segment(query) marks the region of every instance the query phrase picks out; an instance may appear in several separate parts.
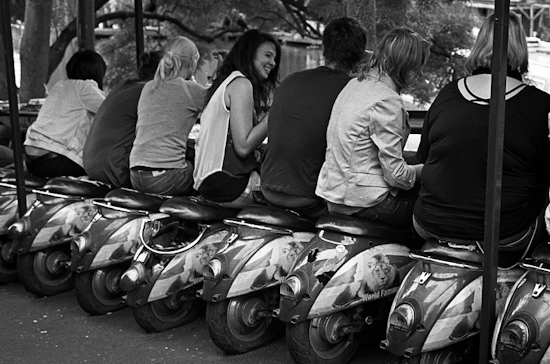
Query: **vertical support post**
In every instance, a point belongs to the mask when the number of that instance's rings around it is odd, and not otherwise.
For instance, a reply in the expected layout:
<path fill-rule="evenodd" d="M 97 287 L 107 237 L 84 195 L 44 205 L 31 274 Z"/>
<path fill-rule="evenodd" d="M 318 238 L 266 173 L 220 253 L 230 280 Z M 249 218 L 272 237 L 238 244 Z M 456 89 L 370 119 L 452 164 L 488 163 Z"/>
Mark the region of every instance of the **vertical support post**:
<path fill-rule="evenodd" d="M 94 0 L 78 0 L 77 32 L 78 45 L 80 49 L 95 50 L 95 7 Z"/>
<path fill-rule="evenodd" d="M 10 110 L 10 115 L 12 135 L 14 159 L 16 178 L 18 209 L 19 216 L 22 217 L 26 211 L 27 207 L 26 205 L 24 173 L 23 164 L 23 149 L 21 133 L 18 107 L 17 90 L 15 82 L 15 74 L 13 54 L 13 43 L 11 30 L 10 17 L 9 0 L 0 0 L 0 22 L 2 29 L 2 35 L 5 52 L 6 76 L 8 90 Z"/>
<path fill-rule="evenodd" d="M 135 0 L 134 4 L 135 20 L 135 26 L 136 48 L 136 59 L 137 69 L 139 70 L 141 64 L 141 56 L 144 52 L 144 42 L 143 13 L 143 9 L 142 0 Z"/>
<path fill-rule="evenodd" d="M 485 214 L 484 249 L 483 276 L 482 306 L 479 363 L 488 363 L 491 355 L 491 344 L 495 322 L 496 292 L 497 285 L 498 249 L 500 226 L 501 192 L 502 186 L 502 168 L 505 116 L 505 94 L 506 86 L 509 8 L 510 0 L 496 0 L 495 5 L 495 24 L 493 44 L 491 96 L 489 118 L 488 163 Z"/>

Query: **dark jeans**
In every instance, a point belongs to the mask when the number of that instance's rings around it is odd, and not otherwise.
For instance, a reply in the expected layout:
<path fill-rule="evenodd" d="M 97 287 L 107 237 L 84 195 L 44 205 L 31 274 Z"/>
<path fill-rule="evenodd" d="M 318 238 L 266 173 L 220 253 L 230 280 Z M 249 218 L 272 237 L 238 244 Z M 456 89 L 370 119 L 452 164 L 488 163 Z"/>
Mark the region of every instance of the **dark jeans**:
<path fill-rule="evenodd" d="M 133 168 L 130 172 L 130 178 L 133 188 L 141 192 L 163 195 L 173 196 L 190 195 L 194 193 L 193 187 L 193 169 L 190 163 L 188 161 L 187 168 L 158 170 Z"/>
<path fill-rule="evenodd" d="M 72 176 L 76 177 L 86 175 L 86 173 L 82 167 L 67 157 L 51 152 L 45 155 L 36 158 L 28 157 L 26 163 L 27 169 L 32 175 L 47 178 L 51 178 L 61 176 Z"/>
<path fill-rule="evenodd" d="M 380 221 L 391 225 L 408 226 L 412 226 L 412 218 L 415 201 L 417 200 L 420 188 L 420 184 L 416 184 L 411 190 L 399 190 L 398 194 L 394 196 L 390 193 L 382 202 L 374 206 L 360 210 L 352 215 L 353 216 L 369 220 Z"/>

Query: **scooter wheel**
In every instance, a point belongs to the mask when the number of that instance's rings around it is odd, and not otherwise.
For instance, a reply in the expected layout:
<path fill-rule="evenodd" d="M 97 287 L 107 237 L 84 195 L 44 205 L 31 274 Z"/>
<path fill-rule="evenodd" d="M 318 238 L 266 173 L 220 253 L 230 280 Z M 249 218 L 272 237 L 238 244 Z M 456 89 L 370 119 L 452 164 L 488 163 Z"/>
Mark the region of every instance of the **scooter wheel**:
<path fill-rule="evenodd" d="M 348 319 L 345 312 L 338 312 L 334 314 L 300 322 L 295 324 L 287 324 L 286 335 L 287 343 L 291 356 L 297 364 L 344 364 L 350 361 L 353 357 L 358 349 L 360 342 L 358 333 L 352 333 L 341 335 L 337 334 L 339 328 L 349 323 Z"/>
<path fill-rule="evenodd" d="M 64 244 L 25 254 L 19 255 L 17 261 L 17 270 L 19 279 L 28 291 L 39 297 L 50 296 L 65 292 L 73 288 L 75 279 L 74 274 L 67 265 L 70 260 L 70 253 L 68 244 Z"/>
<path fill-rule="evenodd" d="M 8 253 L 10 249 L 11 242 L 7 241 L 7 236 L 0 237 L 0 285 L 1 285 L 18 281 L 17 272 L 17 261 L 16 257 L 9 257 Z"/>
<path fill-rule="evenodd" d="M 265 313 L 270 312 L 269 297 L 265 291 L 257 291 L 245 295 L 223 300 L 219 302 L 208 302 L 206 310 L 206 321 L 209 333 L 211 338 L 216 345 L 226 353 L 231 354 L 238 354 L 245 353 L 265 345 L 272 341 L 275 336 L 278 332 L 280 327 L 281 322 L 273 318 L 271 314 L 267 315 Z"/>
<path fill-rule="evenodd" d="M 103 315 L 109 312 L 119 310 L 126 307 L 123 297 L 124 292 L 120 291 L 119 282 L 121 276 L 130 264 L 120 264 L 76 274 L 75 289 L 77 300 L 82 309 L 91 315 Z"/>
<path fill-rule="evenodd" d="M 134 307 L 133 312 L 134 317 L 139 326 L 148 332 L 161 332 L 181 326 L 195 319 L 200 311 L 203 301 L 194 297 L 190 299 L 178 292 L 160 300 L 149 302 L 142 306 Z"/>

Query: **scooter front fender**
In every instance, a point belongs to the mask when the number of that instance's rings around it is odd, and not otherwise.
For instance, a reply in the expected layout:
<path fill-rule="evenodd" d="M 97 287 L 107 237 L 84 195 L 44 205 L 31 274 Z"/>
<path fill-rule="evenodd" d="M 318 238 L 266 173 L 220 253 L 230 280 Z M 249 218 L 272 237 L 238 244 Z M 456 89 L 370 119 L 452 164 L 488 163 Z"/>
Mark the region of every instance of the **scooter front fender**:
<path fill-rule="evenodd" d="M 404 271 L 399 273 L 403 276 L 412 264 L 408 255 L 409 250 L 391 239 L 378 238 L 361 236 L 353 236 L 326 230 L 320 230 L 300 256 L 289 277 L 300 282 L 300 287 L 291 295 L 287 294 L 288 287 L 286 281 L 281 287 L 280 310 L 277 317 L 283 322 L 296 323 L 354 306 L 362 302 L 374 299 L 373 295 L 367 296 L 364 286 L 366 282 L 354 282 L 358 275 L 365 272 L 364 264 L 375 256 L 380 257 L 381 246 L 388 246 L 396 256 L 396 263 Z M 390 277 L 381 275 L 380 277 L 390 289 L 396 283 L 386 284 Z M 394 273 L 388 272 L 394 278 L 398 276 Z M 361 298 L 356 297 L 361 290 Z"/>
<path fill-rule="evenodd" d="M 207 227 L 196 244 L 188 250 L 178 254 L 170 261 L 159 276 L 155 280 L 151 280 L 149 293 L 147 297 L 146 302 L 156 301 L 169 296 L 177 292 L 182 291 L 203 282 L 203 268 L 219 249 L 221 243 L 229 232 L 229 227 L 222 223 L 218 223 Z"/>
<path fill-rule="evenodd" d="M 257 251 L 268 243 L 283 236 L 291 234 L 291 231 L 285 232 L 274 229 L 260 229 L 244 225 L 242 226 L 232 226 L 230 231 L 224 240 L 218 252 L 214 255 L 213 259 L 219 260 L 221 264 L 221 273 L 219 277 L 215 277 L 205 276 L 201 298 L 207 301 L 218 301 L 226 299 L 230 290 L 239 273 Z"/>
<path fill-rule="evenodd" d="M 480 324 L 482 285 L 481 266 L 469 269 L 439 264 L 424 262 L 416 263 L 401 285 L 393 302 L 387 329 L 387 339 L 382 342 L 382 347 L 395 355 L 409 357 L 444 348 L 464 340 L 478 333 Z M 499 269 L 497 284 L 497 312 L 502 309 L 505 300 L 512 287 L 524 270 L 519 269 L 504 270 Z M 392 315 L 400 306 L 412 308 L 414 321 L 408 331 L 396 328 L 392 324 Z"/>
<path fill-rule="evenodd" d="M 315 235 L 313 232 L 295 232 L 290 235 L 282 235 L 268 242 L 259 248 L 242 267 L 236 276 L 226 296 L 228 298 L 234 297 L 246 294 L 250 292 L 275 286 L 281 284 L 290 272 L 291 267 L 295 264 L 296 260 L 302 251 L 307 248 L 308 244 Z"/>
<path fill-rule="evenodd" d="M 10 225 L 17 221 L 18 217 L 18 205 L 17 196 L 14 192 L 13 194 L 4 194 L 0 196 L 0 235 L 8 234 L 6 233 Z M 31 206 L 36 199 L 36 195 L 34 193 L 30 193 L 26 195 L 26 202 L 27 206 Z"/>
<path fill-rule="evenodd" d="M 45 244 L 43 240 L 48 241 L 52 233 L 51 229 L 49 229 L 50 235 L 47 239 L 44 237 L 44 233 L 40 234 L 42 230 L 52 219 L 55 216 L 62 211 L 68 206 L 76 201 L 67 199 L 54 204 L 45 204 L 37 200 L 35 201 L 31 207 L 23 217 L 17 221 L 24 220 L 25 222 L 25 230 L 21 237 L 14 239 L 13 251 L 18 254 L 23 254 L 31 251 L 38 250 L 37 246 Z M 37 240 L 37 245 L 33 246 L 35 241 Z M 40 236 L 40 242 L 36 239 Z M 60 215 L 64 215 L 63 211 Z"/>
<path fill-rule="evenodd" d="M 139 236 L 142 223 L 144 219 L 153 220 L 159 217 L 166 217 L 166 214 L 159 213 L 147 215 L 130 214 L 125 216 L 114 218 L 107 218 L 98 213 L 100 217 L 91 223 L 84 233 L 85 238 L 89 240 L 89 244 L 83 253 L 78 253 L 72 252 L 71 261 L 71 269 L 79 273 L 121 263 L 132 260 L 140 241 Z"/>
<path fill-rule="evenodd" d="M 493 358 L 497 358 L 499 364 L 525 364 L 550 362 L 550 275 L 528 270 L 517 282 L 512 289 L 503 311 L 498 317 L 493 338 Z M 508 340 L 518 337 L 518 341 Z M 506 336 L 513 336 L 507 340 L 506 340 Z M 525 349 L 519 349 L 521 345 Z"/>
<path fill-rule="evenodd" d="M 402 280 L 415 263 L 409 256 L 410 248 L 399 244 L 381 244 L 360 252 L 343 264 L 324 287 L 313 304 L 306 318 L 310 319 L 323 316 L 361 304 L 390 296 L 396 293 Z"/>

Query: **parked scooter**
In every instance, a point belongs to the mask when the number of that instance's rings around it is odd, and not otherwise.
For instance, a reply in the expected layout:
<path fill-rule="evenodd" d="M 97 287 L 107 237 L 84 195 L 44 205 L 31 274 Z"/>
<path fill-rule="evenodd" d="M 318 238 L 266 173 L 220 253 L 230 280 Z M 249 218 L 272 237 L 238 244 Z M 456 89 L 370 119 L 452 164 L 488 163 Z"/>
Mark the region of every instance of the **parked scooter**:
<path fill-rule="evenodd" d="M 12 240 L 8 238 L 8 227 L 18 219 L 18 207 L 17 184 L 14 172 L 9 172 L 0 179 L 0 284 L 4 284 L 17 281 L 17 270 L 16 257 L 8 254 L 12 245 Z M 25 175 L 25 183 L 26 203 L 29 207 L 37 197 L 32 191 L 33 188 L 41 188 L 47 181 L 41 178 L 30 175 Z"/>
<path fill-rule="evenodd" d="M 296 259 L 314 235 L 315 227 L 314 221 L 301 217 L 290 211 L 262 206 L 251 206 L 240 211 L 236 218 L 223 220 L 231 228 L 230 233 L 223 242 L 219 250 L 204 269 L 204 287 L 199 293 L 207 303 L 206 321 L 210 336 L 216 345 L 227 353 L 234 354 L 244 353 L 265 345 L 272 340 L 281 327 L 280 322 L 273 317 L 273 313 L 279 306 L 279 286 L 286 277 Z"/>
<path fill-rule="evenodd" d="M 149 219 L 155 220 L 160 217 L 159 208 L 169 197 L 142 193 L 134 190 L 119 188 L 108 193 L 103 200 L 93 201 L 98 211 L 87 228 L 71 241 L 71 270 L 76 273 L 75 289 L 77 300 L 82 309 L 92 315 L 100 315 L 126 307 L 119 285 L 120 278 L 129 266 L 139 244 L 139 237 L 142 221 Z"/>
<path fill-rule="evenodd" d="M 415 363 L 446 364 L 468 362 L 477 362 L 478 349 L 477 345 L 479 340 L 476 336 L 480 330 L 480 322 L 482 295 L 482 269 L 483 257 L 481 245 L 461 245 L 443 241 L 428 240 L 419 251 L 410 254 L 417 262 L 402 284 L 394 300 L 387 326 L 386 340 L 381 341 L 382 348 L 402 358 L 402 363 Z M 496 313 L 501 312 L 511 289 L 523 272 L 521 268 L 498 269 L 497 282 Z"/>
<path fill-rule="evenodd" d="M 496 322 L 492 345 L 492 363 L 505 364 L 534 364 L 550 362 L 550 316 L 548 311 L 550 299 L 550 243 L 545 243 L 537 247 L 530 258 L 524 258 L 519 265 L 526 270 L 513 287 L 501 313 L 498 317 Z"/>
<path fill-rule="evenodd" d="M 61 177 L 51 178 L 41 189 L 33 190 L 37 197 L 24 216 L 9 227 L 8 232 L 9 237 L 15 240 L 8 254 L 11 259 L 17 255 L 17 270 L 19 279 L 28 291 L 40 297 L 54 295 L 71 289 L 74 285 L 74 273 L 69 269 L 70 261 L 70 248 L 69 244 L 75 236 L 82 232 L 88 225 L 97 212 L 97 208 L 92 202 L 94 198 L 102 198 L 110 190 L 109 186 L 97 181 L 92 181 L 85 178 Z"/>
<path fill-rule="evenodd" d="M 389 310 L 390 299 L 396 292 L 400 283 L 414 263 L 409 256 L 410 247 L 418 243 L 412 228 L 403 228 L 337 214 L 329 214 L 320 218 L 316 225 L 318 232 L 296 261 L 291 273 L 280 287 L 280 308 L 276 313 L 278 318 L 287 324 L 286 329 L 287 344 L 291 355 L 296 363 L 343 364 L 351 360 L 361 343 L 359 333 L 365 331 L 369 325 L 386 318 Z"/>
<path fill-rule="evenodd" d="M 123 291 L 127 292 L 126 303 L 133 308 L 134 317 L 139 325 L 148 332 L 159 332 L 180 326 L 194 319 L 200 310 L 202 301 L 197 298 L 196 290 L 202 287 L 202 269 L 216 251 L 229 230 L 223 223 L 223 219 L 235 216 L 238 211 L 210 204 L 196 197 L 174 197 L 163 203 L 159 210 L 166 218 L 144 220 L 141 231 L 141 245 L 136 253 L 131 266 L 122 276 L 120 284 Z"/>

